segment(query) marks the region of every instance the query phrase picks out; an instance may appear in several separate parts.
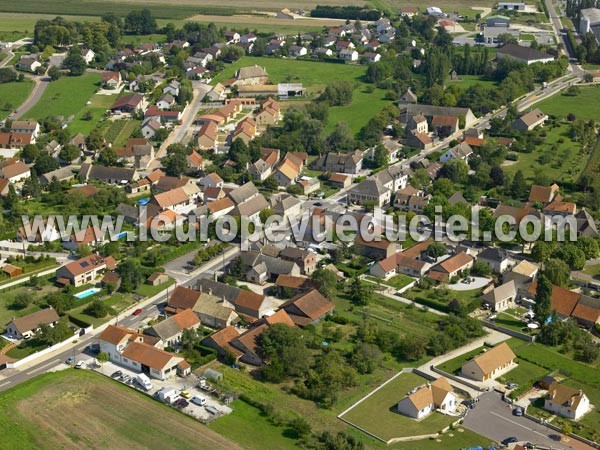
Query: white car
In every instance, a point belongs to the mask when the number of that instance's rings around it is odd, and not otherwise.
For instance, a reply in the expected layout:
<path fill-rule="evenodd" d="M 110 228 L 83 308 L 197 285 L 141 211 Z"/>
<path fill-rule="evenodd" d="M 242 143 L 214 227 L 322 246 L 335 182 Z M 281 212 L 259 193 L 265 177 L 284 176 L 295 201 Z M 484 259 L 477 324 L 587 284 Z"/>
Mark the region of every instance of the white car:
<path fill-rule="evenodd" d="M 198 396 L 193 396 L 190 401 L 195 404 L 200 406 L 204 406 L 206 404 L 206 400 L 204 397 Z"/>
<path fill-rule="evenodd" d="M 81 369 L 85 368 L 85 362 L 81 360 L 77 362 L 75 366 L 75 369 Z"/>

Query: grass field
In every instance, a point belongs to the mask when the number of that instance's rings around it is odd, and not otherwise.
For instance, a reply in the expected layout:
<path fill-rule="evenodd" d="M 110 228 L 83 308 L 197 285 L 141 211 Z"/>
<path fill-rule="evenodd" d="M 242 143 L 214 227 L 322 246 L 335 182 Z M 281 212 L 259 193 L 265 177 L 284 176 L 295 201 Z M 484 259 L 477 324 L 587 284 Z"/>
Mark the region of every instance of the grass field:
<path fill-rule="evenodd" d="M 480 305 L 480 297 L 481 289 L 476 289 L 464 291 L 458 291 L 445 288 L 425 288 L 416 286 L 402 294 L 407 298 L 413 300 L 417 303 L 426 305 L 443 311 L 447 311 L 449 303 L 456 298 L 462 307 L 467 308 L 470 312 Z"/>
<path fill-rule="evenodd" d="M 547 134 L 541 151 L 537 149 L 530 153 L 518 153 L 518 160 L 514 163 L 503 166 L 504 172 L 513 175 L 520 169 L 526 178 L 533 179 L 538 171 L 543 173 L 550 179 L 558 183 L 571 183 L 577 180 L 586 165 L 587 157 L 580 157 L 580 144 L 572 142 L 569 135 L 570 125 L 563 123 L 554 128 L 547 126 L 544 130 Z M 544 106 L 538 105 L 545 112 Z M 582 105 L 582 109 L 588 107 Z"/>
<path fill-rule="evenodd" d="M 241 448 L 198 422 L 119 383 L 91 372 L 69 370 L 51 373 L 35 378 L 1 394 L 0 399 L 3 407 L 0 413 L 0 427 L 3 448 L 61 448 L 65 449 L 94 448 L 127 448 L 131 449 L 158 448 L 178 449 L 183 448 L 224 449 Z"/>
<path fill-rule="evenodd" d="M 397 289 L 401 289 L 403 288 L 415 280 L 412 278 L 405 275 L 400 274 L 394 276 L 387 280 L 382 280 L 371 276 L 367 276 L 368 280 L 381 285 L 393 287 Z"/>
<path fill-rule="evenodd" d="M 393 438 L 433 434 L 438 432 L 454 422 L 457 418 L 440 414 L 436 412 L 421 420 L 416 420 L 397 413 L 397 404 L 411 389 L 424 384 L 427 380 L 412 373 L 405 373 L 400 375 L 342 416 L 346 420 L 387 441 Z M 441 437 L 441 442 L 437 442 L 439 448 L 459 448 L 452 442 L 452 438 Z"/>
<path fill-rule="evenodd" d="M 26 79 L 21 82 L 1 83 L 0 86 L 0 119 L 4 119 L 9 114 L 16 109 L 27 99 L 33 88 L 33 81 Z M 10 104 L 11 108 L 7 108 Z"/>
<path fill-rule="evenodd" d="M 111 107 L 117 97 L 117 94 L 111 95 L 106 95 L 94 94 L 90 100 L 90 104 L 86 105 L 75 114 L 75 118 L 69 125 L 69 129 L 73 134 L 80 133 L 88 135 L 90 131 L 96 127 L 99 122 L 103 119 L 107 109 Z M 83 120 L 83 116 L 89 111 L 93 117 L 89 120 Z"/>
<path fill-rule="evenodd" d="M 101 76 L 99 73 L 87 73 L 78 77 L 73 77 L 65 76 L 56 81 L 50 83 L 42 97 L 34 107 L 26 114 L 26 118 L 41 119 L 61 115 L 67 118 L 72 115 L 77 116 L 85 107 L 87 103 L 97 89 Z"/>
<path fill-rule="evenodd" d="M 483 76 L 475 75 L 460 75 L 458 80 L 454 80 L 448 81 L 448 86 L 454 85 L 458 86 L 464 89 L 466 89 L 477 84 L 480 84 L 486 88 L 490 88 L 496 86 L 495 81 L 485 80 Z"/>
<path fill-rule="evenodd" d="M 571 96 L 560 94 L 555 95 L 535 105 L 549 115 L 565 118 L 569 113 L 573 113 L 577 118 L 586 119 L 591 119 L 596 120 L 598 117 L 598 105 L 600 102 L 600 86 L 587 86 L 578 88 L 580 92 L 577 96 Z"/>
<path fill-rule="evenodd" d="M 368 92 L 367 86 L 362 80 L 366 70 L 366 66 L 339 64 L 260 57 L 245 57 L 230 65 L 214 78 L 213 84 L 232 78 L 239 68 L 256 64 L 265 67 L 272 83 L 291 82 L 298 82 L 303 84 L 309 94 L 313 95 L 322 90 L 327 82 L 335 80 L 343 80 L 355 82 L 357 86 L 354 92 L 352 104 L 348 106 L 334 107 L 330 108 L 328 123 L 325 131 L 330 133 L 337 122 L 346 122 L 354 132 L 358 132 L 371 118 L 390 102 L 384 99 L 385 91 L 378 89 Z"/>

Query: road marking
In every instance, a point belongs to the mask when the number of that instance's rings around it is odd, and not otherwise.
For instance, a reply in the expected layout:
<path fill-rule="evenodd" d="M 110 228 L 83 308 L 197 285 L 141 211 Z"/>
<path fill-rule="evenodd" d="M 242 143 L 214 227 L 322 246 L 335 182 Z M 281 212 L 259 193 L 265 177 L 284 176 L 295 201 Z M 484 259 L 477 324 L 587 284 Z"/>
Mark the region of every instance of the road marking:
<path fill-rule="evenodd" d="M 532 432 L 545 438 L 549 438 L 546 435 L 526 426 L 519 423 L 511 419 L 505 417 L 495 412 L 491 411 L 490 410 L 490 414 L 494 415 L 502 419 L 520 427 Z"/>

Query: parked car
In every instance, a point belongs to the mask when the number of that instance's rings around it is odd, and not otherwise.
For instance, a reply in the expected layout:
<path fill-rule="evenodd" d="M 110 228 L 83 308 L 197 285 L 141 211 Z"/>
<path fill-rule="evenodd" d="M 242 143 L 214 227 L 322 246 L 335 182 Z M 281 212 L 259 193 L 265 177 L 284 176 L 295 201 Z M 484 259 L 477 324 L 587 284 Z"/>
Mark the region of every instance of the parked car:
<path fill-rule="evenodd" d="M 206 404 L 206 400 L 204 397 L 198 396 L 193 396 L 190 401 L 195 404 L 200 406 L 204 406 Z"/>
<path fill-rule="evenodd" d="M 79 361 L 75 364 L 75 369 L 81 369 L 85 368 L 85 362 L 81 360 Z"/>
<path fill-rule="evenodd" d="M 513 389 L 518 388 L 519 385 L 516 383 L 510 382 L 506 384 L 506 388 L 509 389 Z"/>
<path fill-rule="evenodd" d="M 181 409 L 182 409 L 188 406 L 189 404 L 189 403 L 186 399 L 182 398 L 180 398 L 173 403 L 173 404 L 176 408 Z"/>
<path fill-rule="evenodd" d="M 524 412 L 524 409 L 522 407 L 518 406 L 513 409 L 513 415 L 518 416 L 523 416 Z"/>
<path fill-rule="evenodd" d="M 131 377 L 127 374 L 122 374 L 119 379 L 121 381 L 124 383 L 127 383 L 129 381 Z"/>
<path fill-rule="evenodd" d="M 65 362 L 65 364 L 70 365 L 72 365 L 74 362 L 74 358 L 72 357 L 68 357 Z"/>
<path fill-rule="evenodd" d="M 209 413 L 213 415 L 217 415 L 219 411 L 214 407 L 212 406 L 205 406 L 205 410 Z"/>
<path fill-rule="evenodd" d="M 186 399 L 188 399 L 192 396 L 191 395 L 187 390 L 186 392 L 185 390 L 180 392 L 180 396 Z"/>
<path fill-rule="evenodd" d="M 510 436 L 512 437 L 507 437 L 507 438 L 501 441 L 501 444 L 505 446 L 512 443 L 518 442 L 518 438 L 514 436 Z"/>
<path fill-rule="evenodd" d="M 123 374 L 121 370 L 117 370 L 111 374 L 111 378 L 116 379 L 116 378 L 120 378 Z"/>
<path fill-rule="evenodd" d="M 142 313 L 142 309 L 140 308 L 136 309 L 132 314 L 132 315 L 136 316 Z"/>

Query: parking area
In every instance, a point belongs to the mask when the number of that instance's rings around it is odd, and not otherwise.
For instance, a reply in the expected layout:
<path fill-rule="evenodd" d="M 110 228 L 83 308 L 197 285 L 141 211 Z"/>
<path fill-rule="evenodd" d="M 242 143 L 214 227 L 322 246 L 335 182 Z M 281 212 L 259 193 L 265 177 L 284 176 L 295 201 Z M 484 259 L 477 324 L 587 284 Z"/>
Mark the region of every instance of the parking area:
<path fill-rule="evenodd" d="M 481 395 L 475 407 L 468 411 L 464 419 L 464 427 L 485 436 L 495 441 L 500 442 L 506 438 L 514 436 L 521 442 L 529 442 L 547 448 L 558 450 L 565 450 L 575 448 L 572 441 L 568 442 L 561 442 L 557 432 L 533 421 L 513 414 L 513 406 L 504 402 L 498 392 L 489 392 Z"/>
<path fill-rule="evenodd" d="M 176 395 L 171 398 L 172 402 L 164 401 L 168 404 L 188 415 L 202 422 L 210 422 L 232 412 L 231 408 L 215 398 L 216 392 L 209 382 L 193 374 L 187 377 L 174 377 L 164 381 L 151 378 L 152 389 L 144 390 L 135 380 L 138 373 L 108 361 L 101 365 L 97 361 L 94 355 L 89 352 L 74 355 L 74 359 L 68 365 L 65 361 L 65 366 L 83 363 L 81 369 L 94 370 L 106 376 L 113 378 L 115 382 L 123 383 L 160 401 L 158 392 L 162 389 L 175 391 Z M 202 406 L 191 402 L 193 397 L 199 397 L 204 399 Z"/>

